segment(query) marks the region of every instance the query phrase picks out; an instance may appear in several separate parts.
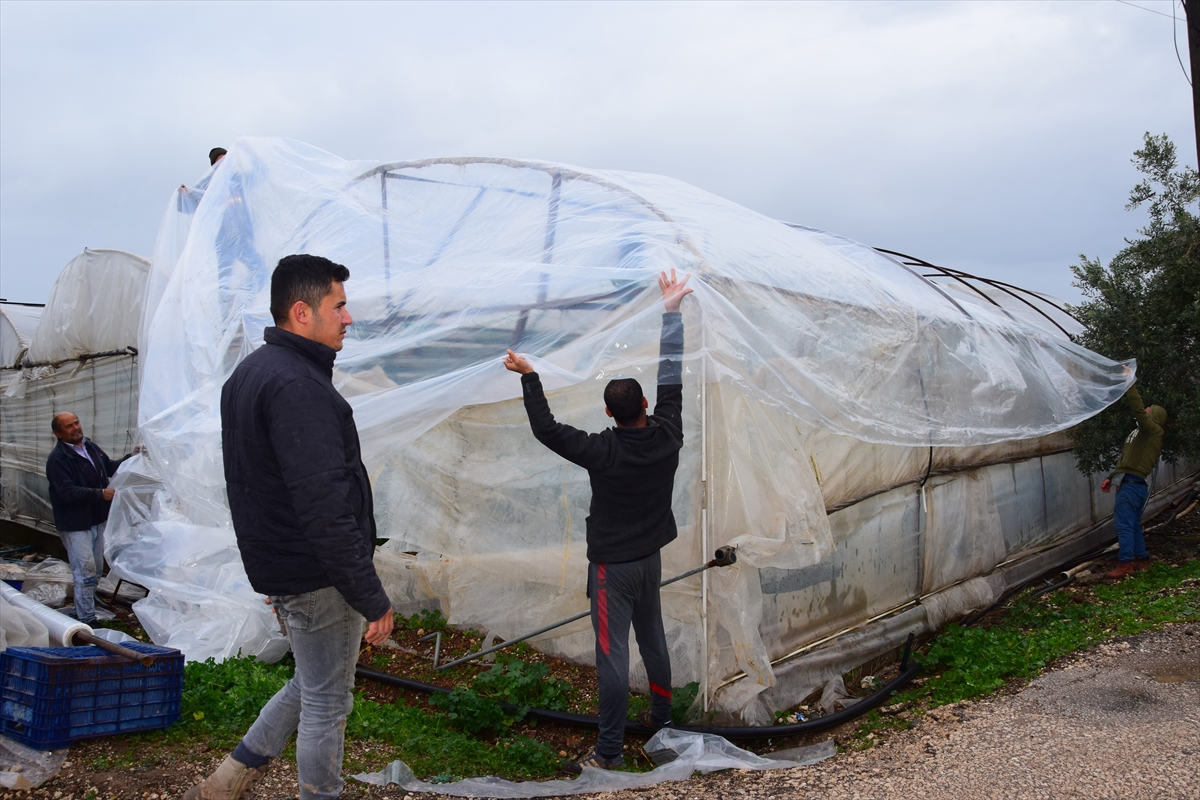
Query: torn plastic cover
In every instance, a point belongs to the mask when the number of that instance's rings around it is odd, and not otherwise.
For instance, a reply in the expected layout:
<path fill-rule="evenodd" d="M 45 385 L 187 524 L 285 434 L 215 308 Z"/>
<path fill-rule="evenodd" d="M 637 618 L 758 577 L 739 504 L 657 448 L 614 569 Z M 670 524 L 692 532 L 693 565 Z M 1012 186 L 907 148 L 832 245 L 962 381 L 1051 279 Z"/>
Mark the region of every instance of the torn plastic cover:
<path fill-rule="evenodd" d="M 646 773 L 617 772 L 585 767 L 582 775 L 574 780 L 562 780 L 515 782 L 492 777 L 466 779 L 449 783 L 429 783 L 418 780 L 403 761 L 394 761 L 380 772 L 354 775 L 355 780 L 384 787 L 394 782 L 406 791 L 479 798 L 515 798 L 563 796 L 615 791 L 655 785 L 663 782 L 686 780 L 696 772 L 706 773 L 726 769 L 753 770 L 785 769 L 814 764 L 836 755 L 836 745 L 832 739 L 813 745 L 779 752 L 763 757 L 737 747 L 722 737 L 710 734 L 699 734 L 665 728 L 659 731 L 646 743 L 645 750 L 658 767 Z"/>
<path fill-rule="evenodd" d="M 33 749 L 6 737 L 0 736 L 0 788 L 12 790 L 32 789 L 40 786 L 58 774 L 69 752 L 67 748 L 50 751 L 41 751 Z"/>
<path fill-rule="evenodd" d="M 129 467 L 143 486 L 114 504 L 107 551 L 119 574 L 153 589 L 137 610 L 158 643 L 180 648 L 191 658 L 273 651 L 274 619 L 246 583 L 230 529 L 220 451 L 219 388 L 269 324 L 269 274 L 280 257 L 297 251 L 323 255 L 350 267 L 349 308 L 354 318 L 333 381 L 352 404 L 373 486 L 377 523 L 387 551 L 417 555 L 384 581 L 395 602 L 439 601 L 450 621 L 509 638 L 586 609 L 584 530 L 590 496 L 587 474 L 546 450 L 530 436 L 517 378 L 499 364 L 507 346 L 533 358 L 557 418 L 593 432 L 609 425 L 599 394 L 612 376 L 637 376 L 653 401 L 662 306 L 655 279 L 661 269 L 690 273 L 695 295 L 685 300 L 684 445 L 672 502 L 680 537 L 663 551 L 664 578 L 705 562 L 719 544 L 740 545 L 738 566 L 712 572 L 707 604 L 697 576 L 663 591 L 665 624 L 677 683 L 726 677 L 731 662 L 755 678 L 733 703 L 736 708 L 773 683 L 771 643 L 761 639 L 759 568 L 798 569 L 822 561 L 833 547 L 820 486 L 804 438 L 813 428 L 862 441 L 912 447 L 981 445 L 1061 431 L 1117 400 L 1130 382 L 1119 365 L 985 302 L 953 297 L 889 257 L 838 236 L 788 226 L 679 182 L 659 177 L 498 159 L 441 159 L 399 164 L 348 162 L 302 144 L 274 139 L 240 139 L 210 175 L 204 193 L 174 194 L 160 233 L 147 300 L 139 422 L 150 457 Z M 587 663 L 594 649 L 586 620 L 534 640 L 543 651 Z M 630 680 L 646 685 L 636 654 Z"/>

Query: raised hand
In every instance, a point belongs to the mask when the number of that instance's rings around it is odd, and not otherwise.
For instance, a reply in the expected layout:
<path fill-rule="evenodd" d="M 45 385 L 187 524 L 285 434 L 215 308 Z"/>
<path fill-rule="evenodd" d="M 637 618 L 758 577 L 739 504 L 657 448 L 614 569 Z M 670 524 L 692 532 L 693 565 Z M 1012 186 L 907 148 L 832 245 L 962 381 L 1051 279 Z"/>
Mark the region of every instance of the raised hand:
<path fill-rule="evenodd" d="M 506 356 L 503 361 L 505 367 L 509 370 L 523 375 L 534 371 L 532 365 L 522 356 L 509 349 Z"/>
<path fill-rule="evenodd" d="M 690 278 L 690 274 L 684 276 L 682 280 L 677 280 L 675 268 L 672 268 L 669 278 L 666 271 L 662 271 L 658 279 L 658 283 L 662 291 L 666 312 L 678 312 L 683 298 L 688 294 L 692 293 L 693 289 L 685 287 Z"/>

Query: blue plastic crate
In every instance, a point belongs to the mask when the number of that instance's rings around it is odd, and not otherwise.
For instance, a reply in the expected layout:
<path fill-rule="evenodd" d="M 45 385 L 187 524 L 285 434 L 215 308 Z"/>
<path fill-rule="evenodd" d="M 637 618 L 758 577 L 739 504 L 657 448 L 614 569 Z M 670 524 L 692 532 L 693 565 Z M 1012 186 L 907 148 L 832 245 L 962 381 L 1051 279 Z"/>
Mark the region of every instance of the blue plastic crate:
<path fill-rule="evenodd" d="M 60 749 L 79 739 L 163 728 L 177 721 L 180 715 L 184 658 L 178 650 L 128 641 L 124 646 L 157 657 L 148 668 L 93 646 L 60 648 L 10 648 L 0 654 L 0 733 L 38 750 Z"/>

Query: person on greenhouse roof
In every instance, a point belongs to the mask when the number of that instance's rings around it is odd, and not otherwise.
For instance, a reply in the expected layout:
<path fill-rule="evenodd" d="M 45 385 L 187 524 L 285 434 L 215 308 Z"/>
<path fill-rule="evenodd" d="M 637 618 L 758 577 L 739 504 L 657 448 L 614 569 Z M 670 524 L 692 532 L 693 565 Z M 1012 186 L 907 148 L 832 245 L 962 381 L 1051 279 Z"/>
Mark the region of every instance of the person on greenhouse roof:
<path fill-rule="evenodd" d="M 648 403 L 636 379 L 611 380 L 604 391 L 605 411 L 617 427 L 590 434 L 554 420 L 537 373 L 525 358 L 508 349 L 504 367 L 521 374 L 524 402 L 534 436 L 553 452 L 588 470 L 593 495 L 586 523 L 588 581 L 599 687 L 600 726 L 596 747 L 589 755 L 563 765 L 565 772 L 579 774 L 585 766 L 616 770 L 625 764 L 622 753 L 628 701 L 628 631 L 632 624 L 649 681 L 652 708 L 638 714 L 639 723 L 656 730 L 671 724 L 671 669 L 660 605 L 661 549 L 678 536 L 671 503 L 682 443 L 682 360 L 684 335 L 680 304 L 692 290 L 672 272 L 659 277 L 665 308 L 660 344 L 657 397 L 653 415 L 647 415 Z"/>

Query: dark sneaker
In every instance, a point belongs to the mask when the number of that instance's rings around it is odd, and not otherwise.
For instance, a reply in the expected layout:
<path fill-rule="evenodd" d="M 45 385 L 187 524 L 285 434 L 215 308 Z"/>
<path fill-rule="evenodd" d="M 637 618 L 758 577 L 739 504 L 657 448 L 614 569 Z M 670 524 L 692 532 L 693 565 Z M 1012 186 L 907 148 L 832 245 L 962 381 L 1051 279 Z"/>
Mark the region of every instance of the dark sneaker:
<path fill-rule="evenodd" d="M 584 767 L 592 767 L 605 770 L 614 770 L 623 769 L 625 765 L 624 756 L 619 756 L 614 759 L 607 759 L 600 756 L 593 750 L 590 754 L 578 760 L 564 763 L 560 768 L 565 772 L 575 775 L 581 774 Z"/>
<path fill-rule="evenodd" d="M 1137 570 L 1133 562 L 1120 562 L 1116 568 L 1106 573 L 1104 577 L 1110 579 L 1122 579 L 1131 575 Z"/>
<path fill-rule="evenodd" d="M 673 727 L 673 722 L 669 720 L 662 724 L 656 724 L 653 722 L 651 710 L 647 708 L 642 708 L 637 714 L 636 718 L 638 723 L 647 728 L 656 732 L 662 728 L 666 728 Z"/>

